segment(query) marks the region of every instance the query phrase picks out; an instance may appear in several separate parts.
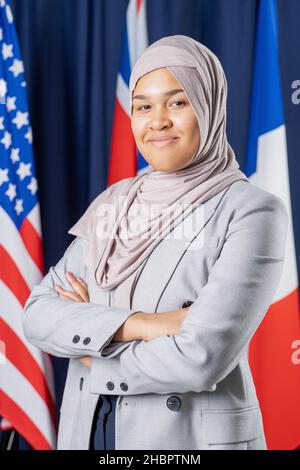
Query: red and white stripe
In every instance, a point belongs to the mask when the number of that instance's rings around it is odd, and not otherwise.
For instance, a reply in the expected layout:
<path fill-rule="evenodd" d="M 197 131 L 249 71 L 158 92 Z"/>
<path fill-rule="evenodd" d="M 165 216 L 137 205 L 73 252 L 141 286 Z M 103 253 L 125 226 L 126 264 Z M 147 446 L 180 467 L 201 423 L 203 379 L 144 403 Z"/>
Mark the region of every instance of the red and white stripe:
<path fill-rule="evenodd" d="M 53 373 L 50 357 L 29 343 L 24 336 L 22 325 L 22 318 L 25 303 L 34 285 L 38 284 L 43 276 L 43 257 L 39 210 L 39 204 L 36 204 L 23 223 L 19 231 L 5 211 L 0 207 L 1 230 L 0 235 L 0 327 L 2 346 L 0 353 L 0 414 L 5 420 L 5 427 L 9 429 L 9 425 L 18 431 L 34 449 L 45 450 L 55 449 L 56 445 L 57 428 Z"/>

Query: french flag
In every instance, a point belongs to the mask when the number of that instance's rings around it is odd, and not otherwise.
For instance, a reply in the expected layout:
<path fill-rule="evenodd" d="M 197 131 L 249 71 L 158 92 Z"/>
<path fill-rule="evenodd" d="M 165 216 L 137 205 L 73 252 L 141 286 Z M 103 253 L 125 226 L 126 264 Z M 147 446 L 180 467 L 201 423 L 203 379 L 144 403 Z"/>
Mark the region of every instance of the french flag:
<path fill-rule="evenodd" d="M 260 0 L 256 39 L 251 111 L 249 125 L 249 138 L 245 172 L 253 184 L 280 197 L 285 203 L 289 216 L 289 222 L 286 246 L 286 256 L 281 279 L 272 304 L 250 343 L 249 358 L 259 401 L 261 406 L 268 449 L 295 449 L 300 446 L 300 339 L 298 282 L 291 205 L 286 137 L 281 86 L 278 47 L 278 33 L 276 4 L 275 0 Z"/>
<path fill-rule="evenodd" d="M 135 176 L 148 168 L 148 164 L 137 149 L 135 143 L 131 128 L 130 109 L 129 82 L 131 71 L 136 61 L 148 46 L 148 40 L 146 14 L 146 0 L 130 0 L 127 8 L 125 28 L 123 35 L 122 46 L 119 70 L 117 78 L 116 94 L 112 135 L 112 139 L 109 163 L 108 186 L 122 179 Z"/>

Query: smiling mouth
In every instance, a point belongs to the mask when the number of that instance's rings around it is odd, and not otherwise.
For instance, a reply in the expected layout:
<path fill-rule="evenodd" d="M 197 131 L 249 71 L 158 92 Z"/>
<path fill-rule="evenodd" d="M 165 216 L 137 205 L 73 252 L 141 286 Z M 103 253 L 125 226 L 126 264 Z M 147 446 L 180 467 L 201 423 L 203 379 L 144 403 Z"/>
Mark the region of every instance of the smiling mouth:
<path fill-rule="evenodd" d="M 171 139 L 157 140 L 153 140 L 149 141 L 149 143 L 158 147 L 163 147 L 172 143 L 176 142 L 179 139 L 177 138 L 169 138 Z"/>

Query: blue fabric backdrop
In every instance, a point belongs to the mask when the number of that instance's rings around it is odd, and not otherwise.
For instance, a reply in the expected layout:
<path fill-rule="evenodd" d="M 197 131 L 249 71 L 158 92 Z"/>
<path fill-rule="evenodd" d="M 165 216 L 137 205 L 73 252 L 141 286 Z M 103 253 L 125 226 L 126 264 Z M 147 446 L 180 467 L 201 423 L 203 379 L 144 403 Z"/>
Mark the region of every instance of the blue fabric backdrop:
<path fill-rule="evenodd" d="M 39 185 L 46 270 L 57 262 L 72 239 L 66 232 L 84 211 L 88 205 L 106 186 L 115 89 L 118 65 L 127 0 L 11 0 L 16 25 L 24 60 Z M 229 85 L 228 108 L 228 137 L 243 170 L 246 151 L 252 68 L 258 0 L 148 0 L 147 6 L 149 39 L 150 43 L 163 36 L 175 34 L 186 34 L 202 42 L 215 52 L 223 64 Z M 299 188 L 300 166 L 299 151 L 300 105 L 294 105 L 291 100 L 293 80 L 300 80 L 299 35 L 300 1 L 296 0 L 278 0 L 280 54 L 285 113 L 287 129 L 290 177 L 296 241 L 296 248 L 300 243 L 300 199 Z M 62 396 L 67 360 L 54 358 L 58 406 Z M 300 262 L 300 250 L 298 249 L 298 267 Z"/>

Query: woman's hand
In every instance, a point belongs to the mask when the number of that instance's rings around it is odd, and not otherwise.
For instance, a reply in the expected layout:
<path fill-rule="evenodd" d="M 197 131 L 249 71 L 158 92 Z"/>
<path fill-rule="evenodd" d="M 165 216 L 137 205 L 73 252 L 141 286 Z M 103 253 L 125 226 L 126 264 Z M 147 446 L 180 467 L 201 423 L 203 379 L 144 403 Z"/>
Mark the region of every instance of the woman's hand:
<path fill-rule="evenodd" d="M 179 333 L 182 325 L 182 323 L 188 313 L 189 307 L 161 313 L 152 313 L 138 312 L 130 316 L 117 331 L 112 341 L 129 341 L 141 339 L 147 342 L 164 335 L 177 334 Z M 87 356 L 80 359 L 81 363 L 90 368 L 92 363 L 92 357 Z"/>
<path fill-rule="evenodd" d="M 73 300 L 77 302 L 89 302 L 89 298 L 88 289 L 87 285 L 85 281 L 79 277 L 75 277 L 71 272 L 67 272 L 66 275 L 68 281 L 73 288 L 74 292 L 63 289 L 62 287 L 56 284 L 55 289 L 61 298 Z"/>
<path fill-rule="evenodd" d="M 143 340 L 147 342 L 159 337 L 162 336 L 179 333 L 183 321 L 188 313 L 189 307 L 181 309 L 153 314 L 153 313 L 138 312 L 130 316 L 120 327 L 115 334 L 112 340 L 117 342 L 124 341 Z"/>
<path fill-rule="evenodd" d="M 64 289 L 58 285 L 55 285 L 55 289 L 61 298 L 73 300 L 77 302 L 89 302 L 89 298 L 88 289 L 87 285 L 85 281 L 79 277 L 75 277 L 71 272 L 67 272 L 66 275 L 67 279 L 74 290 L 74 292 L 70 291 Z M 79 359 L 82 364 L 89 368 L 91 367 L 92 357 L 86 356 Z"/>
<path fill-rule="evenodd" d="M 143 339 L 147 342 L 152 340 L 161 336 L 178 334 L 181 329 L 182 323 L 188 313 L 189 307 L 171 311 L 152 314 L 146 314 L 144 323 L 143 334 Z"/>
<path fill-rule="evenodd" d="M 85 356 L 79 359 L 79 361 L 84 365 L 89 368 L 91 368 L 92 361 L 92 357 L 90 356 Z"/>
<path fill-rule="evenodd" d="M 138 339 L 142 339 L 147 342 L 152 340 L 161 336 L 179 333 L 182 325 L 182 323 L 188 313 L 189 307 L 184 308 L 172 311 L 152 314 L 142 312 L 138 312 L 130 316 L 123 324 L 116 333 L 112 341 L 129 341 Z M 92 357 L 87 356 L 80 359 L 81 363 L 90 368 L 92 363 Z"/>

